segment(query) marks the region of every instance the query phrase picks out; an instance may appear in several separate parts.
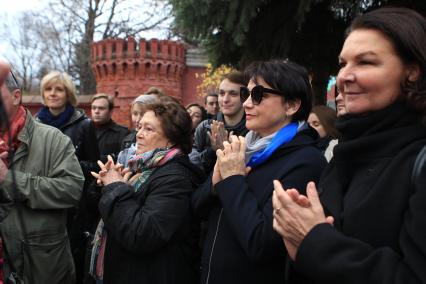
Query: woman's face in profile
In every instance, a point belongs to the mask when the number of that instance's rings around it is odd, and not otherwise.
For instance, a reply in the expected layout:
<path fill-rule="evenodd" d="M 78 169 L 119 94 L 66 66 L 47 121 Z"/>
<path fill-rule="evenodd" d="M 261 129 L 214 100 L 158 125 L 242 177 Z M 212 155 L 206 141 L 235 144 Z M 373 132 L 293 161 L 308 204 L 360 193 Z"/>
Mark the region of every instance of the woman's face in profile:
<path fill-rule="evenodd" d="M 192 122 L 192 129 L 195 129 L 202 120 L 202 110 L 197 106 L 192 106 L 188 108 L 187 111 L 189 114 L 191 118 Z"/>
<path fill-rule="evenodd" d="M 379 110 L 384 108 L 396 101 L 401 94 L 401 85 L 411 73 L 413 68 L 408 68 L 401 60 L 396 53 L 392 44 L 381 32 L 371 29 L 358 29 L 351 32 L 345 41 L 339 57 L 340 69 L 337 78 L 337 84 L 343 98 L 347 113 L 364 113 Z"/>
<path fill-rule="evenodd" d="M 292 118 L 289 114 L 289 105 L 287 102 L 283 102 L 282 96 L 265 92 L 264 91 L 260 104 L 253 104 L 251 94 L 243 104 L 246 116 L 246 125 L 247 129 L 255 131 L 262 137 L 267 136 L 277 131 L 284 126 L 291 122 Z M 252 80 L 249 81 L 247 87 L 250 91 L 257 85 L 263 86 L 264 88 L 273 89 L 270 85 L 265 82 L 263 78 L 259 77 L 256 79 L 257 83 Z"/>
<path fill-rule="evenodd" d="M 315 113 L 311 112 L 309 115 L 308 120 L 308 124 L 317 131 L 320 138 L 327 136 L 327 134 L 323 126 L 318 117 Z"/>

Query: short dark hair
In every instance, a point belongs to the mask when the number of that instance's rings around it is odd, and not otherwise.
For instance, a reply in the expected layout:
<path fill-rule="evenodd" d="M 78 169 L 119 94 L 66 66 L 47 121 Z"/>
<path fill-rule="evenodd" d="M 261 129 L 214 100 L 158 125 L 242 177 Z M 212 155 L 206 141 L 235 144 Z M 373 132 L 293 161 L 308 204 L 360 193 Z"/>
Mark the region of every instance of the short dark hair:
<path fill-rule="evenodd" d="M 189 154 L 191 152 L 192 144 L 192 121 L 188 113 L 184 107 L 179 103 L 172 100 L 164 100 L 151 103 L 146 105 L 146 110 L 149 111 L 150 110 L 154 112 L 156 116 L 161 122 L 162 129 L 166 137 L 177 147 L 181 149 L 185 154 Z"/>
<path fill-rule="evenodd" d="M 214 92 L 208 92 L 207 95 L 204 96 L 204 104 L 207 104 L 207 98 L 210 97 L 214 97 L 218 98 L 218 94 Z"/>
<path fill-rule="evenodd" d="M 227 79 L 231 82 L 235 84 L 239 84 L 245 86 L 247 86 L 249 79 L 242 72 L 238 71 L 234 71 L 224 75 L 221 81 Z"/>
<path fill-rule="evenodd" d="M 101 94 L 97 94 L 92 97 L 91 99 L 91 103 L 94 103 L 92 102 L 98 99 L 102 99 L 102 98 L 107 100 L 108 102 L 108 106 L 109 110 L 112 110 L 114 107 L 114 99 L 106 94 L 102 94 L 101 92 Z"/>
<path fill-rule="evenodd" d="M 347 36 L 353 31 L 359 29 L 372 29 L 380 32 L 387 37 L 393 46 L 399 58 L 406 64 L 414 64 L 419 66 L 420 70 L 420 76 L 414 83 L 407 80 L 402 84 L 402 98 L 412 110 L 422 113 L 426 113 L 426 19 L 416 11 L 406 8 L 386 7 L 369 12 L 354 19 L 346 33 Z"/>
<path fill-rule="evenodd" d="M 257 79 L 261 78 L 269 85 L 273 88 L 284 93 L 283 101 L 286 100 L 300 100 L 301 104 L 299 110 L 292 116 L 292 121 L 298 121 L 307 120 L 312 107 L 312 90 L 308 74 L 305 68 L 295 63 L 288 60 L 280 60 L 274 59 L 274 60 L 254 62 L 245 69 L 245 76 L 257 84 Z"/>

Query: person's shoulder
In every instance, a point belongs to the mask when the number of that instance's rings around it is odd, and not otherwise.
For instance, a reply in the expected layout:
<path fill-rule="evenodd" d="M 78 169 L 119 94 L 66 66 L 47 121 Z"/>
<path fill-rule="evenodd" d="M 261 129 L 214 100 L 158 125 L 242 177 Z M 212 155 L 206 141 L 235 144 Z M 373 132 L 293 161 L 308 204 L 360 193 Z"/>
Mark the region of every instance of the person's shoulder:
<path fill-rule="evenodd" d="M 202 132 L 205 132 L 209 130 L 210 130 L 210 126 L 212 122 L 212 119 L 208 119 L 204 120 L 199 124 L 195 130 L 195 133 L 200 132 L 198 133 Z"/>
<path fill-rule="evenodd" d="M 64 142 L 71 141 L 70 138 L 57 128 L 43 123 L 33 119 L 33 130 L 34 136 L 39 138 L 45 142 L 47 145 L 49 142 L 49 138 L 52 139 L 58 139 Z"/>
<path fill-rule="evenodd" d="M 111 129 L 118 132 L 125 132 L 126 134 L 130 132 L 129 131 L 128 128 L 122 125 L 115 123 L 117 122 L 112 121 L 112 122 L 110 126 Z"/>

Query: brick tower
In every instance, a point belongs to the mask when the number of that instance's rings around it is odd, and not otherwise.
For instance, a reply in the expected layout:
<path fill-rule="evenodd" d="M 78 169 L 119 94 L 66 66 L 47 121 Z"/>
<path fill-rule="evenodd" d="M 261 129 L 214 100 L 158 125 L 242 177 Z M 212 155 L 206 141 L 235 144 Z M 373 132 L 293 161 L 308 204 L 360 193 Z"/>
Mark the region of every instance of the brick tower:
<path fill-rule="evenodd" d="M 138 43 L 134 38 L 130 37 L 126 39 L 108 39 L 96 42 L 92 46 L 92 66 L 97 83 L 97 93 L 105 93 L 115 97 L 115 106 L 113 119 L 121 124 L 129 126 L 129 106 L 133 99 L 147 91 L 150 87 L 154 86 L 162 89 L 165 93 L 178 99 L 184 103 L 196 101 L 200 102 L 201 99 L 196 96 L 195 91 L 196 86 L 187 86 L 189 81 L 192 85 L 196 85 L 200 83 L 194 78 L 194 72 L 204 72 L 206 62 L 197 66 L 187 66 L 185 59 L 186 52 L 184 44 L 174 41 L 152 39 L 148 41 L 141 39 Z M 191 78 L 185 78 L 190 74 Z"/>

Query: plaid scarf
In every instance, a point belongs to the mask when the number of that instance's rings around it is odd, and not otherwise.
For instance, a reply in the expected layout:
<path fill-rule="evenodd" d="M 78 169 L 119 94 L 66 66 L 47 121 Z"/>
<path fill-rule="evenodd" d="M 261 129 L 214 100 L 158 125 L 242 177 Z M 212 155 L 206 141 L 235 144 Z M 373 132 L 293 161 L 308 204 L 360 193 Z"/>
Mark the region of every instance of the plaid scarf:
<path fill-rule="evenodd" d="M 142 187 L 154 170 L 156 168 L 165 164 L 176 156 L 182 153 L 180 149 L 176 148 L 166 149 L 168 148 L 159 148 L 139 155 L 134 155 L 129 161 L 129 168 L 136 173 L 129 181 L 129 184 L 132 185 L 137 193 Z M 104 227 L 104 221 L 101 219 L 97 227 L 94 237 L 89 272 L 96 280 L 103 280 L 104 270 L 104 260 L 107 237 L 107 232 Z"/>

